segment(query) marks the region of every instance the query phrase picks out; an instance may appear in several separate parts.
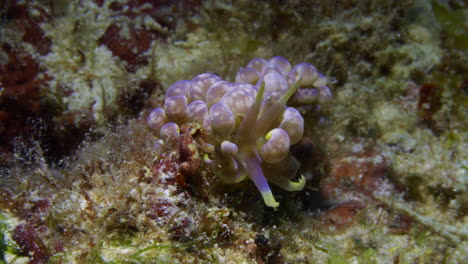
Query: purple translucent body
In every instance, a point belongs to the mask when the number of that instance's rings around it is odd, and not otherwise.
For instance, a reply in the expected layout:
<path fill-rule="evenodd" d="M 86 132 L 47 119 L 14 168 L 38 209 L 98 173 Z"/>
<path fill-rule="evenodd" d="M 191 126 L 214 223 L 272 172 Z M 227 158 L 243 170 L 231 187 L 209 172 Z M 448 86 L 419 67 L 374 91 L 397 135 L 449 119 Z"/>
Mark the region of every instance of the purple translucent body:
<path fill-rule="evenodd" d="M 236 77 L 236 83 L 230 83 L 211 73 L 204 73 L 197 76 L 190 81 L 179 81 L 170 86 L 166 94 L 164 108 L 157 108 L 150 113 L 147 120 L 149 125 L 162 140 L 179 136 L 179 126 L 186 122 L 195 122 L 201 124 L 204 148 L 211 160 L 215 160 L 214 169 L 225 183 L 236 183 L 248 177 L 252 180 L 260 192 L 266 205 L 272 207 L 278 206 L 268 183 L 271 182 L 286 190 L 293 191 L 301 190 L 305 183 L 303 176 L 297 183 L 290 180 L 294 175 L 287 175 L 289 171 L 297 172 L 297 162 L 289 153 L 289 146 L 298 142 L 303 137 L 304 123 L 302 116 L 295 108 L 285 106 L 290 101 L 298 105 L 307 105 L 325 101 L 332 97 L 331 92 L 326 85 L 326 77 L 318 72 L 315 67 L 308 63 L 301 63 L 293 67 L 285 58 L 277 56 L 268 60 L 257 58 L 250 61 L 245 68 L 241 68 Z M 274 167 L 277 172 L 264 174 L 264 166 Z"/>

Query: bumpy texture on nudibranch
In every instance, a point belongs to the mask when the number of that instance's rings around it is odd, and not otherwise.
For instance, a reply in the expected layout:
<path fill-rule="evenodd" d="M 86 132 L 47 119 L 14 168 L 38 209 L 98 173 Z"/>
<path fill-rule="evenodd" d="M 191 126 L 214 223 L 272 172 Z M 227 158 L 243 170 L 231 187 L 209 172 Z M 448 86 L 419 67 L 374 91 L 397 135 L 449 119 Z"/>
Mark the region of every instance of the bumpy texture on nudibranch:
<path fill-rule="evenodd" d="M 299 191 L 305 186 L 305 180 L 303 176 L 296 182 L 290 180 L 298 171 L 298 163 L 289 152 L 290 146 L 298 142 L 303 136 L 304 122 L 300 112 L 294 108 L 285 106 L 289 101 L 297 105 L 305 105 L 331 98 L 331 91 L 326 85 L 326 77 L 318 72 L 315 67 L 308 63 L 300 63 L 293 67 L 285 58 L 277 56 L 268 60 L 256 58 L 250 61 L 245 68 L 240 69 L 233 84 L 212 73 L 204 73 L 197 76 L 190 81 L 186 80 L 178 81 L 169 87 L 166 93 L 164 107 L 154 109 L 148 116 L 148 124 L 161 140 L 168 140 L 179 136 L 179 127 L 186 122 L 197 122 L 202 128 L 198 141 L 203 150 L 207 152 L 206 160 L 214 160 L 217 173 L 225 183 L 237 183 L 249 177 L 260 191 L 266 206 L 276 207 L 280 204 L 274 198 L 268 182 L 290 191 Z"/>

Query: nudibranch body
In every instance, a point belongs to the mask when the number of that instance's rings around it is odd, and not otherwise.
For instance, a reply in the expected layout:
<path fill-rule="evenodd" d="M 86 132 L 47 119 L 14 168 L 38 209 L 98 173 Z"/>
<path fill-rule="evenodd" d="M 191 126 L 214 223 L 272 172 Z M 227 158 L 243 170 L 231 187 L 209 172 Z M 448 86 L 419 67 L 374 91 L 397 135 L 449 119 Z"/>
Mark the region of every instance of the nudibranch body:
<path fill-rule="evenodd" d="M 291 145 L 296 143 L 303 137 L 304 121 L 298 110 L 292 107 L 286 107 L 288 102 L 302 105 L 325 100 L 331 97 L 331 91 L 326 85 L 326 77 L 319 73 L 310 63 L 299 63 L 293 69 L 287 59 L 278 56 L 267 60 L 257 58 L 250 61 L 245 68 L 240 69 L 233 84 L 212 73 L 203 73 L 190 80 L 177 81 L 166 91 L 164 107 L 155 109 L 148 115 L 147 123 L 161 140 L 179 137 L 179 126 L 188 122 L 196 122 L 201 126 L 200 147 L 206 152 L 206 160 L 212 160 L 217 173 L 225 183 L 237 183 L 249 177 L 260 192 L 266 205 L 275 208 L 280 204 L 275 200 L 268 181 L 288 191 L 297 191 L 303 189 L 306 181 L 302 175 L 298 181 L 291 181 L 298 171 L 299 164 L 289 151 Z"/>

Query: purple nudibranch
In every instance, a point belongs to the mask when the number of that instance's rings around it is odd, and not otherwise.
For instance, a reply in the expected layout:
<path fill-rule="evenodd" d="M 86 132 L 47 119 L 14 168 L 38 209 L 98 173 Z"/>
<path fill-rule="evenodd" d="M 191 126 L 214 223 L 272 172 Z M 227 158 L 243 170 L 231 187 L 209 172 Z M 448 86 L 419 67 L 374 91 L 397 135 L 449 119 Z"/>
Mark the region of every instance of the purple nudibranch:
<path fill-rule="evenodd" d="M 204 145 L 209 147 L 207 160 L 215 160 L 215 170 L 224 183 L 237 183 L 249 177 L 260 192 L 266 205 L 272 207 L 280 206 L 273 196 L 268 181 L 288 191 L 302 190 L 305 184 L 305 179 L 302 175 L 298 181 L 291 181 L 297 171 L 298 163 L 289 151 L 290 145 L 297 143 L 303 137 L 304 127 L 304 119 L 296 108 L 285 106 L 289 102 L 302 105 L 325 101 L 331 97 L 331 92 L 327 86 L 327 78 L 309 63 L 300 63 L 293 67 L 286 58 L 278 56 L 268 60 L 257 58 L 250 61 L 245 68 L 241 68 L 235 78 L 235 83 L 226 82 L 213 73 L 203 73 L 190 80 L 177 81 L 167 89 L 164 107 L 154 109 L 148 116 L 147 123 L 159 138 L 164 140 L 179 136 L 179 127 L 186 122 L 194 122 L 200 124 L 202 133 L 207 135 Z"/>

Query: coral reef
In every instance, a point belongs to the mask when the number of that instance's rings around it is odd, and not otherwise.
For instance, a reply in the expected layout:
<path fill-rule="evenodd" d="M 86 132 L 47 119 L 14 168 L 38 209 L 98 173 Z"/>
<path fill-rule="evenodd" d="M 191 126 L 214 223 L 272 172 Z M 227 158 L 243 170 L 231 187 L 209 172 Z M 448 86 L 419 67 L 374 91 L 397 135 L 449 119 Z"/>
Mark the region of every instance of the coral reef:
<path fill-rule="evenodd" d="M 298 162 L 289 152 L 290 146 L 300 141 L 303 135 L 304 123 L 302 116 L 295 108 L 285 106 L 290 99 L 297 104 L 310 104 L 316 101 L 325 101 L 331 97 L 331 93 L 326 84 L 326 77 L 319 73 L 311 64 L 301 63 L 292 68 L 288 60 L 282 57 L 273 57 L 268 61 L 261 59 L 254 59 L 238 72 L 234 83 L 230 83 L 211 73 L 205 73 L 198 75 L 190 81 L 186 80 L 178 81 L 169 87 L 166 93 L 164 108 L 156 108 L 149 114 L 147 122 L 156 135 L 165 141 L 178 140 L 179 134 L 179 126 L 191 121 L 201 126 L 200 134 L 197 138 L 199 144 L 204 151 L 207 162 L 214 164 L 214 171 L 227 183 L 237 183 L 248 177 L 253 181 L 260 192 L 267 206 L 276 207 L 280 204 L 276 201 L 268 184 L 267 180 L 288 191 L 302 190 L 305 184 L 304 175 L 296 182 L 289 180 L 295 176 L 299 168 Z"/>
<path fill-rule="evenodd" d="M 468 255 L 467 235 L 468 123 L 466 1 L 450 0 L 239 1 L 67 0 L 4 0 L 0 12 L 0 263 L 397 263 L 465 263 Z M 280 187 L 291 184 L 300 191 L 291 192 Z M 272 190 L 264 201 L 258 191 Z M 208 87 L 204 79 L 217 82 Z M 316 75 L 312 64 L 323 73 Z M 248 176 L 255 181 L 240 181 Z"/>

